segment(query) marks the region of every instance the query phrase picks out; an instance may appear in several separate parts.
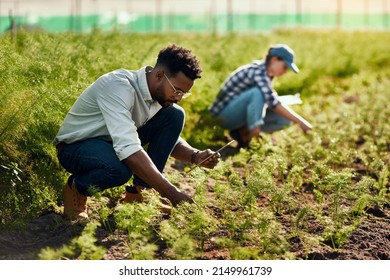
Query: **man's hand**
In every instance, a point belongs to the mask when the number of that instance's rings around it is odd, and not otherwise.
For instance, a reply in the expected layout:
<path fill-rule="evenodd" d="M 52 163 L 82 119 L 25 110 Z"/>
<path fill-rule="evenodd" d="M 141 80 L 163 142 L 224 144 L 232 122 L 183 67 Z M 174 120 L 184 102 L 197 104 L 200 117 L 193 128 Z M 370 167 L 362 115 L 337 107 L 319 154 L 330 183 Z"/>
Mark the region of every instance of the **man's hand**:
<path fill-rule="evenodd" d="M 140 178 L 151 186 L 158 191 L 161 196 L 166 198 L 170 200 L 173 206 L 177 206 L 181 201 L 193 202 L 192 198 L 188 195 L 182 192 L 178 189 L 164 177 L 156 167 L 150 158 L 144 150 L 141 150 L 126 158 L 123 162 Z"/>
<path fill-rule="evenodd" d="M 200 166 L 212 169 L 213 168 L 217 165 L 219 161 L 221 156 L 220 153 L 218 153 L 214 152 L 209 149 L 203 151 L 199 151 L 195 156 L 195 158 L 194 163 L 198 165 L 201 163 Z M 204 161 L 204 160 L 209 157 L 210 157 L 208 160 Z M 200 162 L 205 161 L 202 163 Z"/>
<path fill-rule="evenodd" d="M 177 191 L 173 193 L 169 193 L 168 195 L 164 196 L 169 199 L 172 204 L 172 205 L 176 207 L 179 203 L 183 202 L 187 202 L 192 203 L 194 202 L 192 198 L 187 194 L 178 190 Z"/>

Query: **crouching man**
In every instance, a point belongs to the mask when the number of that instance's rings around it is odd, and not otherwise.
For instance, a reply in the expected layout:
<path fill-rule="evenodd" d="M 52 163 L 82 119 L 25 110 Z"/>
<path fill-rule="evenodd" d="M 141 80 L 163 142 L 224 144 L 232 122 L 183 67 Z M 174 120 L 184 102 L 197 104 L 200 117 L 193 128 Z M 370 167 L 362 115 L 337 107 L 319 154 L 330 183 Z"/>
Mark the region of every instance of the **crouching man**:
<path fill-rule="evenodd" d="M 159 52 L 155 66 L 145 66 L 138 70 L 119 69 L 101 76 L 80 95 L 66 116 L 54 140 L 60 164 L 71 174 L 64 187 L 64 214 L 67 219 L 87 218 L 87 197 L 97 192 L 125 184 L 134 176 L 132 185 L 126 187 L 125 202 L 142 201 L 142 190 L 153 188 L 163 197 L 168 198 L 174 207 L 184 201 L 192 202 L 192 198 L 178 189 L 163 176 L 163 170 L 170 155 L 177 159 L 197 164 L 208 156 L 215 155 L 201 166 L 212 168 L 218 163 L 220 155 L 209 150 L 200 151 L 192 147 L 180 137 L 185 121 L 185 112 L 177 103 L 189 95 L 195 79 L 200 78 L 201 70 L 198 59 L 188 49 L 175 45 L 170 45 Z M 142 148 L 147 144 L 147 149 Z"/>

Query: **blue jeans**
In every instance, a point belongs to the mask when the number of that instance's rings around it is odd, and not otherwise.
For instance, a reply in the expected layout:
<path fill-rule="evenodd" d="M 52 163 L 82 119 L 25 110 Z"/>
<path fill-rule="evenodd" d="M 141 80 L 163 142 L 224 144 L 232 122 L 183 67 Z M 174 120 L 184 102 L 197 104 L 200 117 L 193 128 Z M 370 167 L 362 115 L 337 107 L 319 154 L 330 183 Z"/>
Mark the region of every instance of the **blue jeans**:
<path fill-rule="evenodd" d="M 275 113 L 271 110 L 266 110 L 264 113 L 265 105 L 264 97 L 259 87 L 253 87 L 240 95 L 234 99 L 222 110 L 218 116 L 222 121 L 221 126 L 226 129 L 233 130 L 246 126 L 247 126 L 249 130 L 253 130 L 256 126 L 261 126 L 261 131 L 266 132 L 271 132 L 280 130 L 291 124 L 289 120 Z"/>
<path fill-rule="evenodd" d="M 69 144 L 65 144 L 59 152 L 58 157 L 60 164 L 71 174 L 68 180 L 68 184 L 74 183 L 79 193 L 88 196 L 100 191 L 127 183 L 134 174 L 117 156 L 113 147 L 112 143 L 99 138 L 93 138 Z M 142 146 L 147 145 L 147 153 L 160 172 L 162 172 L 183 128 L 185 116 L 184 110 L 180 107 L 176 105 L 171 107 L 163 108 L 151 119 L 137 131 Z M 134 184 L 149 188 L 151 187 L 135 175 L 133 182 Z"/>

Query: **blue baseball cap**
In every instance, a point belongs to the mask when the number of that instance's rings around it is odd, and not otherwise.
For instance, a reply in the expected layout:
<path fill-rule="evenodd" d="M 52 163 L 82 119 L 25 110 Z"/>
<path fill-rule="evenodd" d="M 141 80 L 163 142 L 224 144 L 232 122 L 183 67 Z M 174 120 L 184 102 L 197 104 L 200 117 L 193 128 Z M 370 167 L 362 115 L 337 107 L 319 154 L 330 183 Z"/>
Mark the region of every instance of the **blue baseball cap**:
<path fill-rule="evenodd" d="M 285 61 L 286 65 L 296 73 L 300 72 L 299 71 L 299 69 L 297 66 L 294 62 L 295 53 L 294 52 L 289 46 L 283 44 L 279 44 L 271 47 L 270 54 L 273 56 L 277 56 L 281 58 Z"/>

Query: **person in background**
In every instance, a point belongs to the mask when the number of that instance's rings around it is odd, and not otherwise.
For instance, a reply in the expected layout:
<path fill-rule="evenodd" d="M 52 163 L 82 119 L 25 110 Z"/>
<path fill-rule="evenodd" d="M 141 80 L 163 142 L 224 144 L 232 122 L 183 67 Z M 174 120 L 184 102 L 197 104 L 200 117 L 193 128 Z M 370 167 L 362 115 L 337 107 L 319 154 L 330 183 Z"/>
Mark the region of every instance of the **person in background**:
<path fill-rule="evenodd" d="M 202 71 L 197 58 L 188 49 L 175 45 L 170 45 L 160 51 L 155 66 L 145 66 L 138 70 L 119 69 L 101 76 L 82 93 L 68 112 L 53 142 L 56 147 L 60 164 L 71 174 L 64 187 L 64 216 L 69 219 L 88 218 L 87 209 L 87 197 L 103 190 L 125 184 L 134 176 L 132 185 L 126 185 L 125 202 L 142 201 L 142 191 L 153 188 L 163 197 L 168 199 L 175 206 L 184 201 L 193 202 L 192 197 L 176 188 L 162 173 L 170 154 L 177 159 L 197 164 L 207 157 L 213 155 L 210 160 L 203 163 L 203 167 L 212 168 L 218 163 L 220 155 L 208 149 L 201 151 L 192 147 L 180 137 L 185 121 L 185 112 L 177 103 L 189 95 L 195 79 L 200 78 Z M 168 213 L 171 205 L 166 205 L 165 209 Z"/>
<path fill-rule="evenodd" d="M 215 100 L 209 108 L 210 113 L 219 120 L 222 127 L 229 130 L 230 136 L 238 142 L 239 147 L 247 147 L 251 139 L 260 135 L 260 132 L 271 132 L 280 130 L 293 123 L 297 123 L 305 133 L 312 129 L 312 125 L 302 117 L 287 106 L 282 104 L 278 99 L 278 94 L 273 88 L 272 83 L 274 78 L 282 76 L 290 69 L 296 73 L 300 72 L 297 66 L 294 62 L 295 53 L 288 45 L 281 44 L 270 47 L 264 60 L 256 60 L 249 64 L 241 66 L 232 73 L 223 84 Z"/>

